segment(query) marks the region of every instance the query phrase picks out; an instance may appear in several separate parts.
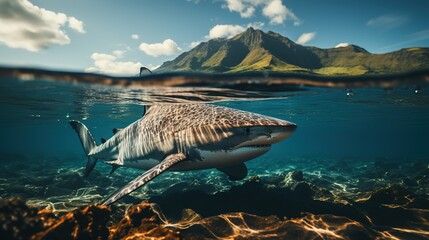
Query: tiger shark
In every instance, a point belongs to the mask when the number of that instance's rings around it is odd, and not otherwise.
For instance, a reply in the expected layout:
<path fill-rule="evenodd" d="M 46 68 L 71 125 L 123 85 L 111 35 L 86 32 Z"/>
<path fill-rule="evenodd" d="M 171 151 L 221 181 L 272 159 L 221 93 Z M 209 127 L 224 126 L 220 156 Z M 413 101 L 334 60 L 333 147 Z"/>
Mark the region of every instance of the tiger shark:
<path fill-rule="evenodd" d="M 235 109 L 207 104 L 167 104 L 145 107 L 144 116 L 123 129 L 114 129 L 114 135 L 106 141 L 102 138 L 102 144 L 97 146 L 96 142 L 86 126 L 78 121 L 70 121 L 71 125 L 78 135 L 88 159 L 85 171 L 85 176 L 89 175 L 98 160 L 102 160 L 106 163 L 112 165 L 112 172 L 117 168 L 122 166 L 146 170 L 145 172 L 112 194 L 101 205 L 108 205 L 113 203 L 147 183 L 165 171 L 183 171 L 216 168 L 228 175 L 230 180 L 241 180 L 247 176 L 247 168 L 244 162 L 255 158 L 269 151 L 272 145 L 290 136 L 298 128 L 295 124 L 284 120 Z"/>

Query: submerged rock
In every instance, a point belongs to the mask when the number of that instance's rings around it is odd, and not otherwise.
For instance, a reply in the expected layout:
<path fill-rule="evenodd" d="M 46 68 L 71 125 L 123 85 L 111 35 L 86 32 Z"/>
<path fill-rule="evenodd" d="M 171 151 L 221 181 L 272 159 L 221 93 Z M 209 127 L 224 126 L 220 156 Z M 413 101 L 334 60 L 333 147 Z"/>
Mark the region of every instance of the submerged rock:
<path fill-rule="evenodd" d="M 43 222 L 37 213 L 37 209 L 29 208 L 22 199 L 18 198 L 10 198 L 12 199 L 7 199 L 0 202 L 0 221 L 1 225 L 0 232 L 0 239 L 30 239 L 32 235 L 43 230 Z"/>
<path fill-rule="evenodd" d="M 125 217 L 121 220 L 117 226 L 112 228 L 113 233 L 110 239 L 118 240 L 121 239 L 142 239 L 153 238 L 174 239 L 178 239 L 179 232 L 166 228 L 162 226 L 165 220 L 160 209 L 159 209 L 157 205 L 146 202 L 142 202 L 129 208 L 127 212 Z"/>
<path fill-rule="evenodd" d="M 428 186 L 429 184 L 429 165 L 428 168 L 425 169 L 421 171 L 421 172 L 416 178 L 418 184 L 422 186 Z"/>
<path fill-rule="evenodd" d="M 77 209 L 63 216 L 56 222 L 46 229 L 39 233 L 33 236 L 33 240 L 44 239 L 108 239 L 109 231 L 107 227 L 107 223 L 109 220 L 110 210 L 105 206 L 88 206 L 81 210 Z"/>
<path fill-rule="evenodd" d="M 309 183 L 305 182 L 304 181 L 303 172 L 299 170 L 293 170 L 295 171 L 288 172 L 283 181 L 282 181 L 280 186 L 291 189 L 294 196 L 294 198 L 301 198 L 307 200 L 311 200 L 315 194 L 315 193 Z"/>
<path fill-rule="evenodd" d="M 402 182 L 404 185 L 413 187 L 414 186 L 418 186 L 418 184 L 416 179 L 408 178 L 410 177 L 406 177 L 402 179 Z"/>
<path fill-rule="evenodd" d="M 295 171 L 288 172 L 281 183 L 281 186 L 292 188 L 294 188 L 297 183 L 304 181 L 303 172 L 299 170 L 293 170 Z"/>
<path fill-rule="evenodd" d="M 294 170 L 296 171 L 291 172 L 290 176 L 291 178 L 292 179 L 296 181 L 304 181 L 303 172 L 299 170 Z"/>
<path fill-rule="evenodd" d="M 315 194 L 311 187 L 308 183 L 302 182 L 300 182 L 296 184 L 293 189 L 294 193 L 295 193 L 301 197 L 305 199 L 309 199 L 311 200 Z"/>
<path fill-rule="evenodd" d="M 299 170 L 293 170 L 295 171 L 288 172 L 286 176 L 284 181 L 286 182 L 289 181 L 304 181 L 303 172 Z"/>
<path fill-rule="evenodd" d="M 385 188 L 379 189 L 373 192 L 368 199 L 368 202 L 374 202 L 380 204 L 391 204 L 404 205 L 409 203 L 414 199 L 416 198 L 416 195 L 410 191 L 398 185 L 393 185 Z"/>

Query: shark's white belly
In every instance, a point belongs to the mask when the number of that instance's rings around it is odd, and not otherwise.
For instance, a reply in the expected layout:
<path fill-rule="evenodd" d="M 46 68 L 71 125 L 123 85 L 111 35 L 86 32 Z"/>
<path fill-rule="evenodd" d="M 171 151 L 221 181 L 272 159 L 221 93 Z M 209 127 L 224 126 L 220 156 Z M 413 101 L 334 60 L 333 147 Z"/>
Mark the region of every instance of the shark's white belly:
<path fill-rule="evenodd" d="M 253 159 L 265 153 L 270 150 L 270 147 L 263 147 L 265 148 L 260 148 L 256 152 L 254 148 L 249 151 L 249 148 L 242 148 L 232 151 L 204 151 L 200 150 L 201 160 L 189 160 L 181 162 L 170 168 L 169 171 L 184 171 L 193 170 L 214 168 L 218 168 L 226 166 L 233 165 Z M 123 166 L 140 169 L 147 170 L 159 164 L 160 160 L 154 159 L 143 159 L 131 162 L 125 161 Z"/>

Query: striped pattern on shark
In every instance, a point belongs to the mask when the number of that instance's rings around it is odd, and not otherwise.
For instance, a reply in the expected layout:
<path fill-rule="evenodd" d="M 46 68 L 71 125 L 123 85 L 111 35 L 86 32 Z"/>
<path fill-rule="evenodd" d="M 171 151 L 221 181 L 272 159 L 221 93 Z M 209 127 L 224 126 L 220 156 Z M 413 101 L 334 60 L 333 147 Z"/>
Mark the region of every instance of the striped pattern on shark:
<path fill-rule="evenodd" d="M 216 168 L 229 175 L 230 179 L 236 180 L 244 178 L 247 174 L 247 169 L 244 162 L 262 155 L 270 149 L 272 144 L 280 141 L 291 135 L 296 130 L 296 124 L 287 121 L 254 113 L 218 106 L 206 104 L 169 104 L 165 105 L 156 105 L 149 107 L 143 117 L 121 130 L 102 144 L 98 146 L 86 127 L 78 121 L 69 122 L 78 134 L 88 159 L 85 176 L 89 175 L 98 160 L 102 160 L 113 166 L 113 170 L 119 166 L 123 166 L 143 169 L 148 171 L 117 191 L 102 204 L 108 205 L 112 203 L 143 185 L 166 170 L 179 171 Z"/>

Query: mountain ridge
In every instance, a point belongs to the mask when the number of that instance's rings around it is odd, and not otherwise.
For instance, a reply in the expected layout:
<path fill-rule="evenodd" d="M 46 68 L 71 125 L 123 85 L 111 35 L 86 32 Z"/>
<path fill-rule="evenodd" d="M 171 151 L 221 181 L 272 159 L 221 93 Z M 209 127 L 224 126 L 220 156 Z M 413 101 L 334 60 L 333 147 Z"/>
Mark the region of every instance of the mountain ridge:
<path fill-rule="evenodd" d="M 407 48 L 383 54 L 374 54 L 357 45 L 350 45 L 343 47 L 323 49 L 311 46 L 303 46 L 277 33 L 270 31 L 266 32 L 249 28 L 244 32 L 229 39 L 219 38 L 203 42 L 187 52 L 182 53 L 178 57 L 171 61 L 164 62 L 155 72 L 173 72 L 178 71 L 212 73 L 234 73 L 254 71 L 275 72 L 298 72 L 325 75 L 352 75 L 397 73 L 425 69 L 429 69 L 429 48 Z"/>

